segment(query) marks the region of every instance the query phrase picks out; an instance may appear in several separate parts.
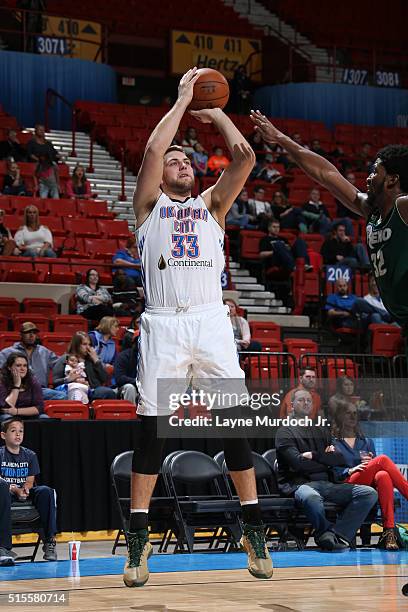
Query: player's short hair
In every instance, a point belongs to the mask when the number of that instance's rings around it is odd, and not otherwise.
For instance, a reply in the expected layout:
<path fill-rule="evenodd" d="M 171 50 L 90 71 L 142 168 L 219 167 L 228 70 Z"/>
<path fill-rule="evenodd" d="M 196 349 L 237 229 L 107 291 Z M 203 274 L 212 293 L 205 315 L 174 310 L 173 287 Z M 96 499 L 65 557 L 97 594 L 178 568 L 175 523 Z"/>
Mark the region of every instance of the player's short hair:
<path fill-rule="evenodd" d="M 181 153 L 185 154 L 184 148 L 182 146 L 178 145 L 172 145 L 165 151 L 164 155 L 166 155 L 171 152 L 176 151 L 181 152 Z"/>
<path fill-rule="evenodd" d="M 377 158 L 380 159 L 385 169 L 388 174 L 395 174 L 399 176 L 399 181 L 401 188 L 404 192 L 408 192 L 408 145 L 388 145 L 380 150 L 377 154 Z"/>
<path fill-rule="evenodd" d="M 1 428 L 2 432 L 6 433 L 11 425 L 13 425 L 11 424 L 17 422 L 20 423 L 24 428 L 24 423 L 22 419 L 18 417 L 12 417 L 3 422 Z"/>

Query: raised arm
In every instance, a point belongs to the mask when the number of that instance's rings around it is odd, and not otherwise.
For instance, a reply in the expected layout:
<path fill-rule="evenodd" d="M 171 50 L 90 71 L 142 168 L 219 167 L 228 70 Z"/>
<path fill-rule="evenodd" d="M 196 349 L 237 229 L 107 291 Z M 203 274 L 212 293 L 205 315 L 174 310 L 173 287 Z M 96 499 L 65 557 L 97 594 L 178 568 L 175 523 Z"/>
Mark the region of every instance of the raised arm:
<path fill-rule="evenodd" d="M 213 123 L 216 128 L 223 137 L 231 154 L 232 160 L 228 167 L 224 171 L 215 185 L 206 190 L 202 195 L 207 207 L 220 224 L 224 225 L 226 215 L 242 189 L 255 163 L 255 155 L 250 145 L 228 116 L 220 109 L 207 109 L 200 111 L 191 111 L 191 115 L 204 123 Z"/>
<path fill-rule="evenodd" d="M 366 218 L 369 214 L 369 210 L 366 204 L 366 194 L 359 192 L 355 186 L 345 179 L 333 164 L 323 157 L 303 147 L 278 130 L 267 118 L 258 111 L 251 111 L 250 117 L 254 124 L 255 130 L 260 132 L 265 142 L 270 143 L 276 143 L 289 152 L 298 166 L 310 177 L 332 193 L 332 195 L 340 201 L 348 208 L 354 212 Z"/>
<path fill-rule="evenodd" d="M 165 152 L 170 146 L 185 112 L 192 99 L 194 84 L 198 78 L 197 69 L 194 67 L 185 74 L 180 81 L 177 100 L 172 108 L 160 121 L 152 133 L 147 143 L 142 162 L 137 178 L 136 186 L 133 198 L 133 205 L 138 226 L 140 226 L 150 213 L 158 197 L 163 173 L 163 157 Z"/>

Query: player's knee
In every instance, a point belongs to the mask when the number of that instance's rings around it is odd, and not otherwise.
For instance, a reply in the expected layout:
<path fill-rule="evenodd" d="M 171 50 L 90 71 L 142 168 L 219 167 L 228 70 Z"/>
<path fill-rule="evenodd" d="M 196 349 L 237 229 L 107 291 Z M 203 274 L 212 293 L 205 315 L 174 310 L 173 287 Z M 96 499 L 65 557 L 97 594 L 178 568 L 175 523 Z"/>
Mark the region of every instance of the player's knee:
<path fill-rule="evenodd" d="M 253 461 L 252 452 L 248 440 L 245 438 L 240 438 L 236 439 L 232 438 L 226 438 L 223 440 L 224 448 L 224 457 L 229 471 L 244 471 L 253 468 Z"/>

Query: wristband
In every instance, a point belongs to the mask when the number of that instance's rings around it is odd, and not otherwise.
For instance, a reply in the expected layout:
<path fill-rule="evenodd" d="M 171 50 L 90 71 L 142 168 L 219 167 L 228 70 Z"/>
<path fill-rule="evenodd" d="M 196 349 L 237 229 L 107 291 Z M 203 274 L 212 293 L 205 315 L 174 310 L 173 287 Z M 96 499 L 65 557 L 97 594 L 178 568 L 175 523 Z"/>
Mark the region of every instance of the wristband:
<path fill-rule="evenodd" d="M 13 386 L 12 389 L 15 389 L 20 390 L 21 388 L 21 386 Z"/>

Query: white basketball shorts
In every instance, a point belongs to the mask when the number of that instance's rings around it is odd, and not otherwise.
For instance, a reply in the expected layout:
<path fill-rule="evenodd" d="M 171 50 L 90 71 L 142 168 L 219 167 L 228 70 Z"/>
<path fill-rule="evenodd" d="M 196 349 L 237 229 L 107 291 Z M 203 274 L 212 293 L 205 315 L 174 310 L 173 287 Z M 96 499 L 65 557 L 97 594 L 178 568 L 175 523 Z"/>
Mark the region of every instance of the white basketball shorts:
<path fill-rule="evenodd" d="M 241 395 L 247 394 L 244 371 L 240 368 L 228 307 L 218 302 L 210 304 L 190 307 L 179 312 L 174 308 L 149 308 L 142 314 L 140 327 L 138 371 L 136 382 L 140 396 L 137 413 L 145 416 L 170 415 L 176 408 L 176 399 L 178 394 L 184 394 L 191 384 L 194 389 L 213 394 L 210 408 L 227 408 L 239 405 Z"/>

